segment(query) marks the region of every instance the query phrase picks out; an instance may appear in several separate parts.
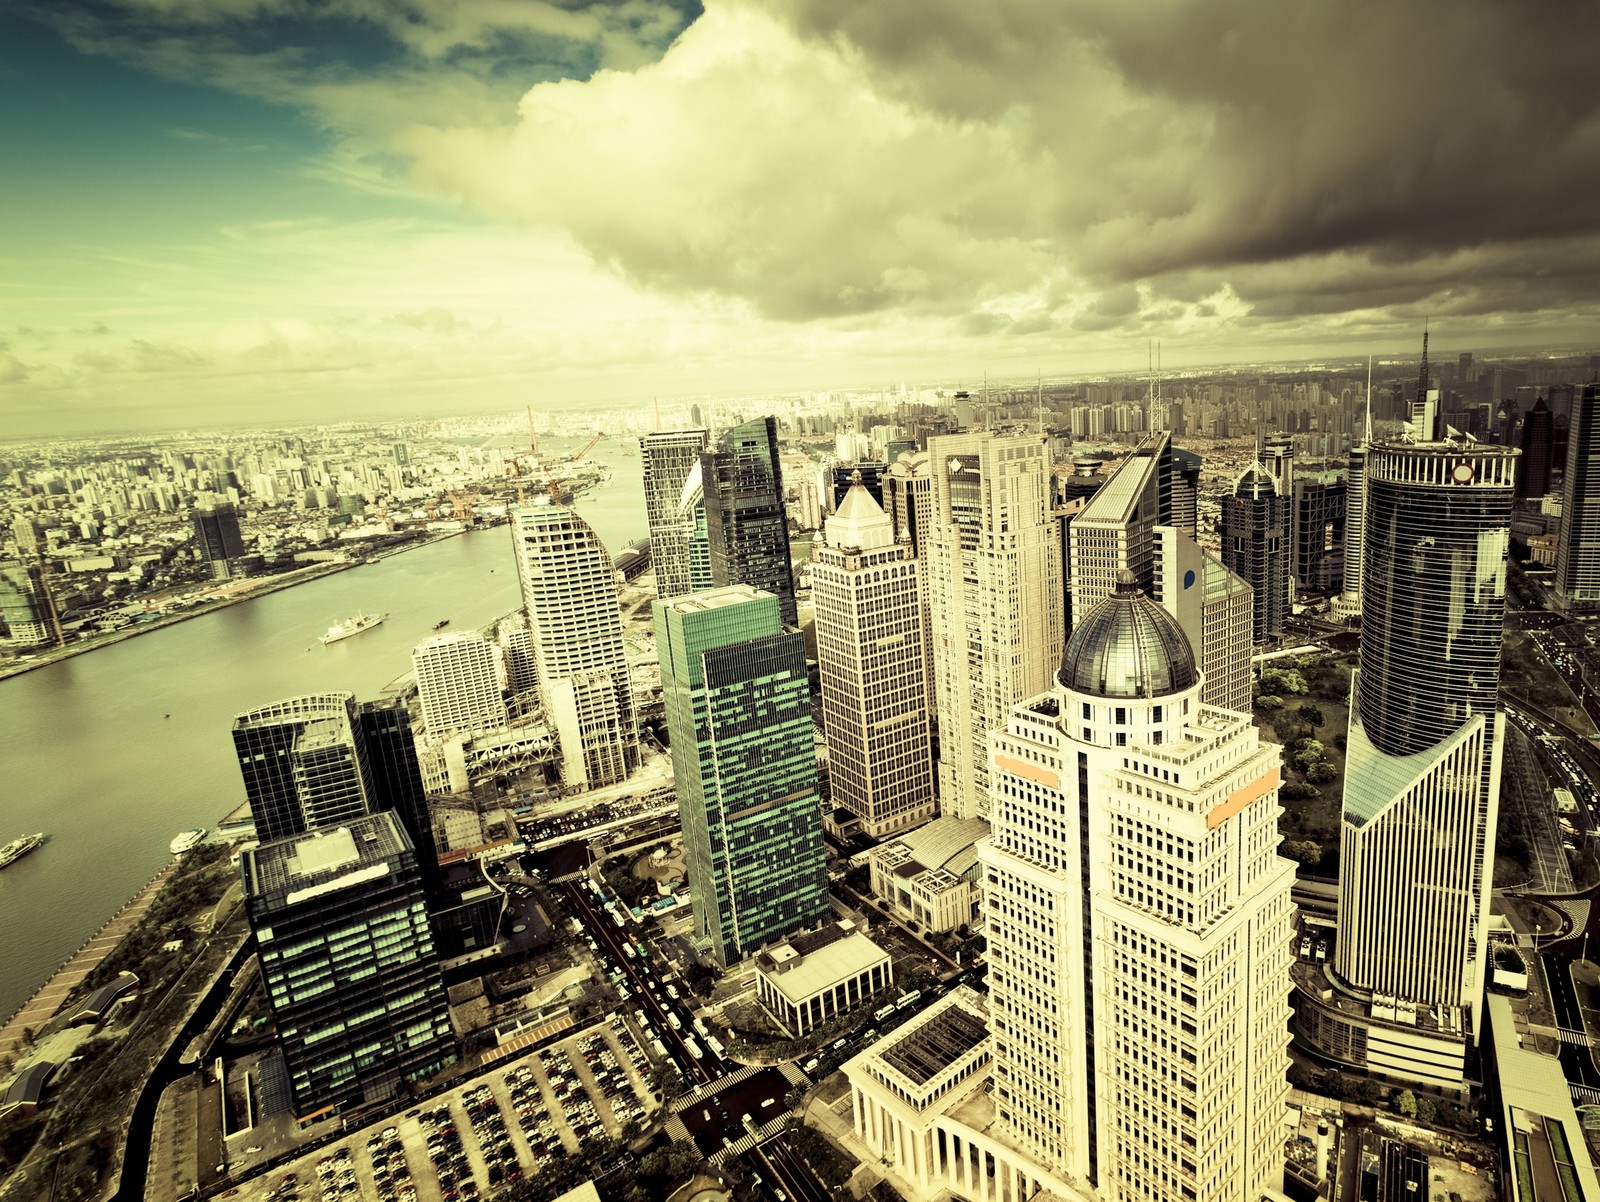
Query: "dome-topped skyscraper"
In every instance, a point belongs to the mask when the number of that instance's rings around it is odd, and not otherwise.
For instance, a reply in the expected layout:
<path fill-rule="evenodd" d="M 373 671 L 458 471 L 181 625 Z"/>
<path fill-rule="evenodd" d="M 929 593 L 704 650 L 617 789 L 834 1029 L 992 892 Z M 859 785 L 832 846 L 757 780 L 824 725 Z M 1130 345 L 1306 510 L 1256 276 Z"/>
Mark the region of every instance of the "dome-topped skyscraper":
<path fill-rule="evenodd" d="M 1116 590 L 1094 606 L 1076 626 L 1068 642 L 1058 674 L 1059 685 L 1072 691 L 1103 697 L 1154 698 L 1182 692 L 1199 683 L 1199 674 L 1190 642 L 1174 617 L 1140 590 L 1131 572 L 1121 572 Z"/>

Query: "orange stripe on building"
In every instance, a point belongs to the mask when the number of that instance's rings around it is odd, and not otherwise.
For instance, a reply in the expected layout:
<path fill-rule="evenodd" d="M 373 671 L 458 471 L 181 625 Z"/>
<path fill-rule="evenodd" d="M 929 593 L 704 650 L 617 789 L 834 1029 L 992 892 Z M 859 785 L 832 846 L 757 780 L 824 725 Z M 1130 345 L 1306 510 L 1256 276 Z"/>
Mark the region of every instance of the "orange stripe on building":
<path fill-rule="evenodd" d="M 1061 789 L 1061 779 L 1058 773 L 1042 766 L 1003 755 L 995 755 L 994 760 L 995 766 L 1005 771 L 1057 790 Z"/>
<path fill-rule="evenodd" d="M 1224 803 L 1212 809 L 1207 816 L 1207 829 L 1214 829 L 1243 810 L 1248 805 L 1278 786 L 1280 782 L 1280 768 L 1275 765 L 1253 781 L 1232 792 Z"/>

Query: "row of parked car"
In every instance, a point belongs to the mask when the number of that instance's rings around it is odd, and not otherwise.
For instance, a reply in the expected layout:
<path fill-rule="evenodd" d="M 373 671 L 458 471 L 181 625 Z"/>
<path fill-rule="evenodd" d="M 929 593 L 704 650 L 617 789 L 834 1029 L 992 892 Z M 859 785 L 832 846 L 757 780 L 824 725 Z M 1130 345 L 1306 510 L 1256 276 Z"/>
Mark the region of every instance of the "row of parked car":
<path fill-rule="evenodd" d="M 519 1124 L 535 1158 L 534 1169 L 538 1169 L 543 1159 L 564 1155 L 564 1147 L 551 1119 L 541 1091 L 531 1068 L 523 1064 L 510 1069 L 505 1077 L 513 1106 L 517 1112 Z"/>
<path fill-rule="evenodd" d="M 581 1147 L 585 1149 L 602 1144 L 607 1137 L 603 1124 L 593 1100 L 579 1078 L 569 1059 L 564 1055 L 549 1048 L 539 1052 L 540 1061 L 555 1097 Z"/>
<path fill-rule="evenodd" d="M 411 1176 L 397 1128 L 392 1126 L 368 1137 L 367 1150 L 373 1166 L 373 1177 L 378 1193 L 378 1202 L 417 1202 L 417 1191 Z"/>
<path fill-rule="evenodd" d="M 630 1120 L 642 1117 L 643 1109 L 620 1064 L 605 1039 L 597 1034 L 590 1034 L 579 1040 L 578 1049 L 585 1060 L 589 1071 L 610 1105 L 614 1118 L 619 1125 L 626 1125 Z"/>
<path fill-rule="evenodd" d="M 488 1083 L 480 1083 L 464 1091 L 462 1099 L 483 1157 L 489 1188 L 495 1191 L 521 1178 L 522 1170 L 502 1113 Z"/>
<path fill-rule="evenodd" d="M 419 1120 L 426 1137 L 428 1152 L 439 1182 L 442 1202 L 472 1202 L 480 1196 L 468 1162 L 462 1140 L 448 1106 L 438 1105 L 421 1112 Z"/>

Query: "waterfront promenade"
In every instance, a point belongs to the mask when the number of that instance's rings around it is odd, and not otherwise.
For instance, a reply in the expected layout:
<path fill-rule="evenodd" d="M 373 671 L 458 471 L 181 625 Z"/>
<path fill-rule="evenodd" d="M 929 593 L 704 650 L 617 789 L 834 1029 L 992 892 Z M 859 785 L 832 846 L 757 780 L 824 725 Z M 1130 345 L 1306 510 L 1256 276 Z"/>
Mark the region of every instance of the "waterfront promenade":
<path fill-rule="evenodd" d="M 30 1027 L 37 1033 L 61 1008 L 67 997 L 112 951 L 123 938 L 139 923 L 180 861 L 175 858 L 54 973 L 50 978 L 0 1029 L 0 1058 L 21 1052 L 27 1044 L 23 1033 Z"/>

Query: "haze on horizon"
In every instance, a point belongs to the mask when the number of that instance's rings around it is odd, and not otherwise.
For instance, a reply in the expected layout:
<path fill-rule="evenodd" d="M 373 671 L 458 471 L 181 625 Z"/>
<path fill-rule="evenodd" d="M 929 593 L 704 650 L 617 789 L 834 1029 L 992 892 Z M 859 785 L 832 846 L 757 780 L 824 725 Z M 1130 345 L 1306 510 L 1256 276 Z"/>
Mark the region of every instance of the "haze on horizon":
<path fill-rule="evenodd" d="M 600 0 L 413 0 L 403 7 L 364 0 L 64 0 L 21 4 L 0 17 L 0 102 L 19 117 L 0 134 L 7 170 L 0 255 L 0 413 L 6 437 L 512 409 L 569 409 L 689 396 L 1138 369 L 1155 337 L 1169 366 L 1381 353 L 1413 348 L 1426 317 L 1436 352 L 1595 344 L 1600 305 L 1600 98 L 1588 80 L 1600 9 L 1587 3 L 1171 3 L 920 0 Z"/>

